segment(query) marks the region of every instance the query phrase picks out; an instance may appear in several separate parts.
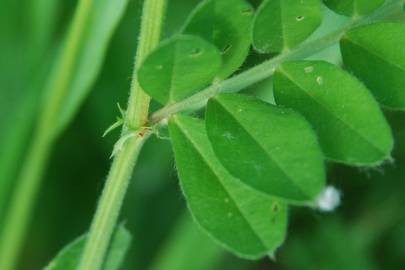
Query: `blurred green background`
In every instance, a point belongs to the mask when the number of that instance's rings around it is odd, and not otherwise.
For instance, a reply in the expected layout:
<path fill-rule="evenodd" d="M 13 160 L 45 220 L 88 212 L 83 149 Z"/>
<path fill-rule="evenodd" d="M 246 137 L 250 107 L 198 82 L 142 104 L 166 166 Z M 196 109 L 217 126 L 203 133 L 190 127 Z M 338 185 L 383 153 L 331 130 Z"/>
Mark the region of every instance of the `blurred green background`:
<path fill-rule="evenodd" d="M 236 258 L 202 234 L 187 214 L 183 197 L 179 188 L 169 141 L 152 138 L 146 144 L 134 173 L 121 218 L 133 236 L 133 241 L 122 269 L 183 270 L 239 269 L 334 270 L 404 269 L 405 265 L 405 161 L 405 113 L 395 112 L 385 112 L 394 131 L 396 142 L 394 156 L 395 162 L 376 169 L 351 168 L 342 165 L 330 164 L 328 170 L 328 182 L 343 192 L 343 203 L 335 212 L 326 214 L 308 208 L 291 208 L 290 213 L 289 232 L 286 242 L 277 253 L 275 262 L 265 258 L 255 263 Z M 42 269 L 63 246 L 87 230 L 91 221 L 95 207 L 111 162 L 109 155 L 119 134 L 117 130 L 104 139 L 100 136 L 119 114 L 116 103 L 126 104 L 138 34 L 142 0 L 131 0 L 111 42 L 101 71 L 90 95 L 66 132 L 59 138 L 49 162 L 39 200 L 35 206 L 32 220 L 19 263 L 19 269 Z M 74 0 L 56 1 L 45 10 L 41 7 L 42 0 L 1 0 L 0 11 L 0 169 L 5 156 L 19 152 L 7 147 L 12 139 L 19 139 L 9 135 L 16 129 L 25 127 L 24 121 L 32 122 L 36 115 L 25 115 L 38 105 L 39 87 L 48 73 L 49 64 L 72 16 L 76 4 Z M 163 36 L 167 37 L 179 30 L 187 15 L 199 0 L 170 0 Z M 245 90 L 271 101 L 271 88 L 266 80 Z M 345 20 L 332 14 L 318 34 L 332 29 Z M 315 57 L 339 63 L 339 52 L 335 47 Z M 244 69 L 268 57 L 251 54 Z M 0 185 L 0 199 L 6 201 L 10 195 L 10 187 Z M 22 157 L 17 157 L 16 169 L 21 165 Z M 0 210 L 0 221 L 5 217 Z M 32 23 L 35 16 L 41 19 Z M 250 1 L 256 5 L 260 1 Z M 23 150 L 27 145 L 21 144 Z"/>

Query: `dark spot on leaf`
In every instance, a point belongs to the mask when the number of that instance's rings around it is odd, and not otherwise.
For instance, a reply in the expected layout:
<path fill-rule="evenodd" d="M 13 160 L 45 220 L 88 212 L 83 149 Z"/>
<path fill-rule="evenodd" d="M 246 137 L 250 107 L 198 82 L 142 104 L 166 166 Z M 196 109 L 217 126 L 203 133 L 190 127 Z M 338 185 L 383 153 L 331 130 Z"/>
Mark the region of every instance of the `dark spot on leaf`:
<path fill-rule="evenodd" d="M 241 14 L 244 15 L 251 15 L 253 12 L 254 11 L 250 8 L 242 10 L 241 9 Z"/>
<path fill-rule="evenodd" d="M 226 45 L 222 48 L 222 49 L 221 53 L 224 54 L 228 51 L 229 51 L 229 49 L 233 46 L 229 44 L 228 44 Z"/>
<path fill-rule="evenodd" d="M 271 223 L 274 224 L 276 223 L 276 218 L 274 217 L 271 218 Z"/>
<path fill-rule="evenodd" d="M 274 203 L 272 207 L 272 211 L 274 212 L 278 212 L 279 208 L 279 205 L 276 203 Z"/>

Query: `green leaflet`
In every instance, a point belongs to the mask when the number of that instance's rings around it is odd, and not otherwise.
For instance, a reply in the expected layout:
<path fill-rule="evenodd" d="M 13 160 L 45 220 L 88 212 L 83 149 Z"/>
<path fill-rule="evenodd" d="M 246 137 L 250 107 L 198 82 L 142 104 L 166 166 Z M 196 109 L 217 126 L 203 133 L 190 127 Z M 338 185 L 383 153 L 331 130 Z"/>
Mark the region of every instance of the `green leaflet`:
<path fill-rule="evenodd" d="M 313 32 L 318 28 L 321 22 L 320 0 L 264 0 L 258 9 L 254 21 L 252 36 L 253 44 L 256 50 L 263 53 L 273 52 L 278 53 L 293 48 L 303 41 Z"/>
<path fill-rule="evenodd" d="M 215 152 L 224 166 L 231 174 L 247 184 L 265 193 L 297 203 L 307 203 L 313 200 L 322 190 L 325 180 L 325 172 L 322 154 L 314 132 L 308 123 L 303 117 L 291 110 L 277 107 L 252 97 L 235 94 L 221 94 L 209 100 L 206 112 L 206 125 L 208 136 Z"/>
<path fill-rule="evenodd" d="M 342 39 L 340 43 L 343 60 L 348 69 L 361 79 L 373 93 L 377 100 L 383 105 L 389 108 L 396 109 L 405 109 L 405 23 L 377 23 L 356 28 L 348 32 Z"/>
<path fill-rule="evenodd" d="M 357 16 L 365 15 L 371 12 L 383 4 L 386 0 L 323 0 L 323 1 L 327 7 L 339 14 L 356 17 Z"/>
<path fill-rule="evenodd" d="M 248 54 L 251 42 L 248 34 L 251 30 L 251 24 L 254 12 L 250 4 L 243 0 L 206 0 L 201 2 L 191 14 L 187 21 L 183 32 L 185 33 L 197 35 L 212 43 L 220 50 L 223 57 L 223 63 L 216 77 L 222 79 L 226 78 L 239 68 L 244 61 Z"/>
<path fill-rule="evenodd" d="M 60 133 L 69 123 L 85 98 L 89 93 L 102 65 L 105 53 L 110 39 L 125 10 L 128 0 L 99 0 L 97 1 L 92 1 L 91 14 L 86 22 L 85 29 L 80 41 L 78 52 L 72 57 L 73 65 L 71 70 L 67 71 L 68 81 L 66 88 L 63 104 L 56 125 L 56 133 Z M 61 50 L 61 58 L 65 50 Z M 60 61 L 56 61 L 56 65 L 60 65 Z M 59 70 L 59 66 L 53 70 Z"/>
<path fill-rule="evenodd" d="M 253 259 L 272 254 L 277 247 L 282 243 L 285 237 L 287 222 L 287 209 L 286 205 L 272 198 L 258 192 L 245 185 L 230 175 L 216 158 L 206 135 L 203 121 L 184 116 L 175 116 L 170 120 L 169 129 L 182 188 L 193 216 L 206 232 L 235 253 L 242 257 Z"/>
<path fill-rule="evenodd" d="M 57 255 L 43 270 L 76 270 L 87 238 L 87 234 L 78 238 L 63 248 Z M 117 226 L 117 228 L 111 241 L 111 244 L 108 252 L 106 256 L 104 266 L 101 268 L 104 270 L 117 270 L 121 265 L 124 259 L 126 253 L 130 245 L 131 237 L 130 233 L 127 231 L 123 225 Z"/>
<path fill-rule="evenodd" d="M 221 65 L 221 57 L 219 51 L 212 45 L 201 38 L 196 36 L 186 35 L 179 35 L 163 43 L 145 59 L 138 72 L 139 82 L 143 89 L 153 98 L 162 104 L 165 104 L 179 101 L 197 92 L 212 82 Z"/>
<path fill-rule="evenodd" d="M 362 83 L 348 73 L 329 63 L 321 61 L 299 61 L 295 62 L 288 62 L 281 65 L 276 72 L 274 80 L 274 91 L 276 103 L 292 108 L 303 114 L 313 126 L 317 133 L 324 153 L 329 159 L 355 165 L 375 165 L 390 157 L 393 144 L 393 140 L 390 128 L 372 95 Z"/>

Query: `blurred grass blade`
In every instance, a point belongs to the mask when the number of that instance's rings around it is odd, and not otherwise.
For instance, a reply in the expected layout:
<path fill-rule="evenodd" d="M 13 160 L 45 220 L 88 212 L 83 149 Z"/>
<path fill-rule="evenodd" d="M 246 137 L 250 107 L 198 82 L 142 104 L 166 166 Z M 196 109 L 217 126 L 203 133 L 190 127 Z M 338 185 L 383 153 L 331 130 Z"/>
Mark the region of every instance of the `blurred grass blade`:
<path fill-rule="evenodd" d="M 0 44 L 1 61 L 0 66 L 1 73 L 0 84 L 5 86 L 0 93 L 0 125 L 2 129 L 0 133 L 0 148 L 3 152 L 0 156 L 0 223 L 6 206 L 6 202 L 9 198 L 10 189 L 24 151 L 26 147 L 38 106 L 39 97 L 43 87 L 45 79 L 49 71 L 49 64 L 54 53 L 53 46 L 51 41 L 56 23 L 56 16 L 61 4 L 56 0 L 31 0 L 23 4 L 11 5 L 7 2 L 3 4 L 6 6 L 0 16 L 4 21 L 0 21 L 1 26 L 5 28 L 0 27 L 0 34 L 3 38 Z M 21 25 L 17 23 L 23 17 Z"/>
<path fill-rule="evenodd" d="M 76 270 L 79 263 L 84 246 L 87 239 L 87 233 L 70 243 L 62 249 L 52 261 L 43 269 L 45 270 Z M 101 270 L 115 270 L 119 269 L 124 259 L 126 253 L 130 245 L 131 239 L 131 234 L 127 231 L 123 225 L 120 225 L 116 230 L 112 239 L 110 247 L 107 253 L 104 265 Z"/>
<path fill-rule="evenodd" d="M 66 90 L 63 99 L 61 112 L 59 110 L 56 124 L 56 133 L 62 132 L 72 119 L 83 101 L 89 93 L 94 82 L 101 68 L 109 41 L 119 21 L 122 16 L 128 0 L 98 0 L 92 2 L 91 11 L 84 27 L 83 31 L 72 66 L 70 70 L 69 78 L 65 86 Z"/>
<path fill-rule="evenodd" d="M 41 183 L 41 178 L 49 155 L 56 137 L 68 123 L 88 92 L 100 68 L 108 42 L 115 28 L 125 9 L 127 0 L 80 0 L 73 20 L 60 50 L 47 83 L 45 95 L 39 111 L 39 118 L 29 147 L 17 179 L 17 186 L 11 200 L 8 212 L 4 219 L 5 223 L 0 238 L 0 269 L 4 270 L 13 269 L 30 216 L 31 210 Z"/>

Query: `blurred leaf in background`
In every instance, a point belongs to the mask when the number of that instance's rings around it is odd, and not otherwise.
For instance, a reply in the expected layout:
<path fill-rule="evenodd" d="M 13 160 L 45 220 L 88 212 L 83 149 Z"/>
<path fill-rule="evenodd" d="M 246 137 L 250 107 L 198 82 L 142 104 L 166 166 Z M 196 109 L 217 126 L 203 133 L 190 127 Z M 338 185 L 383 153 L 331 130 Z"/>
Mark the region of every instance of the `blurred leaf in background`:
<path fill-rule="evenodd" d="M 0 84 L 3 88 L 0 92 L 0 124 L 1 128 L 0 137 L 0 148 L 3 152 L 0 156 L 0 217 L 2 216 L 6 202 L 9 196 L 12 181 L 20 164 L 22 153 L 27 144 L 27 138 L 31 131 L 32 125 L 35 118 L 38 103 L 52 60 L 55 55 L 55 49 L 58 35 L 56 31 L 61 29 L 62 19 L 60 15 L 60 9 L 64 9 L 66 13 L 70 13 L 69 6 L 53 0 L 27 0 L 19 2 L 4 0 L 0 12 L 0 35 L 3 39 L 0 43 L 0 56 L 2 60 L 0 64 Z"/>

